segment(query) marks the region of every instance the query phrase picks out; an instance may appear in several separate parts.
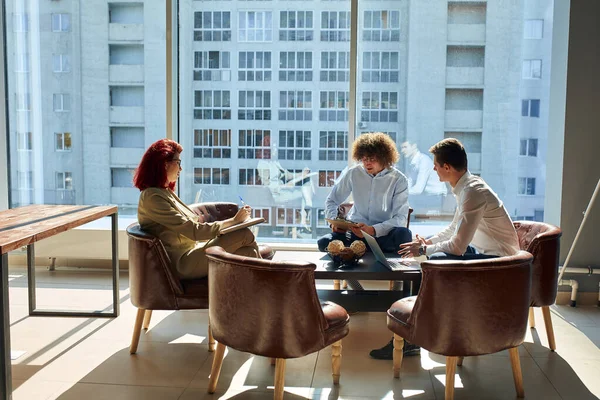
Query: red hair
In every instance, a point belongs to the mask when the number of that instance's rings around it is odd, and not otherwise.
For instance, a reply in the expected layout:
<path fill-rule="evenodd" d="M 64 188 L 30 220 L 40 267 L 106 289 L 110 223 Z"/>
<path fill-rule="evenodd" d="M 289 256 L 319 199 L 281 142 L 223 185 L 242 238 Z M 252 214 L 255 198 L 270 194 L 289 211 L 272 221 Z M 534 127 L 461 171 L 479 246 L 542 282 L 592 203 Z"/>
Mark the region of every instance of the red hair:
<path fill-rule="evenodd" d="M 173 160 L 176 154 L 183 152 L 183 147 L 175 141 L 168 139 L 161 139 L 152 144 L 146 151 L 143 156 L 138 167 L 135 171 L 133 179 L 133 184 L 141 191 L 147 188 L 152 187 L 164 188 L 167 178 L 166 167 L 166 163 Z M 173 181 L 168 184 L 169 189 L 174 190 L 175 184 Z"/>

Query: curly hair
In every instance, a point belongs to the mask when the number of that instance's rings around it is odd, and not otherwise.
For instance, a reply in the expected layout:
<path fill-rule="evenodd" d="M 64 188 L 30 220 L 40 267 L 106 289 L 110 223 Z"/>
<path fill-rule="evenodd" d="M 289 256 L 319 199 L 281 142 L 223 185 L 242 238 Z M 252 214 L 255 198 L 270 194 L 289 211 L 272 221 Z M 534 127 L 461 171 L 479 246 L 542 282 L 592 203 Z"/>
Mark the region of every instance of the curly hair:
<path fill-rule="evenodd" d="M 365 157 L 374 157 L 384 168 L 388 168 L 399 161 L 399 154 L 396 147 L 396 143 L 392 140 L 390 136 L 381 132 L 377 132 L 375 133 L 366 133 L 359 136 L 354 142 L 352 148 L 352 158 L 357 161 L 359 161 Z"/>
<path fill-rule="evenodd" d="M 167 174 L 165 166 L 167 162 L 172 161 L 176 154 L 183 152 L 183 147 L 178 143 L 169 139 L 160 139 L 154 143 L 147 149 L 134 173 L 133 184 L 141 191 L 150 187 L 154 187 L 163 188 L 167 179 Z M 172 191 L 175 186 L 175 182 L 169 182 L 168 186 Z"/>

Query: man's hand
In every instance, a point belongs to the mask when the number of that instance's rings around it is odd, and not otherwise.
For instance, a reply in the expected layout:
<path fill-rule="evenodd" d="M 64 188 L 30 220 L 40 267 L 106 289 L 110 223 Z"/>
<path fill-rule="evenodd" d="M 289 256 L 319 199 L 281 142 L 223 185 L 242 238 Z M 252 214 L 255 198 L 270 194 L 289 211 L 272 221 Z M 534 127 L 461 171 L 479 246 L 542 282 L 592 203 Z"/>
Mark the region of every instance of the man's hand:
<path fill-rule="evenodd" d="M 425 239 L 421 237 L 417 234 L 416 239 L 411 242 L 402 244 L 400 245 L 400 249 L 398 252 L 398 254 L 405 258 L 410 257 L 415 257 L 420 256 L 419 251 L 421 247 L 432 244 L 430 240 Z"/>
<path fill-rule="evenodd" d="M 370 226 L 363 223 L 358 223 L 358 227 L 351 227 L 351 230 L 354 234 L 355 235 L 360 238 L 363 238 L 363 234 L 362 231 L 364 231 L 370 235 L 375 237 L 375 230 L 373 226 Z"/>

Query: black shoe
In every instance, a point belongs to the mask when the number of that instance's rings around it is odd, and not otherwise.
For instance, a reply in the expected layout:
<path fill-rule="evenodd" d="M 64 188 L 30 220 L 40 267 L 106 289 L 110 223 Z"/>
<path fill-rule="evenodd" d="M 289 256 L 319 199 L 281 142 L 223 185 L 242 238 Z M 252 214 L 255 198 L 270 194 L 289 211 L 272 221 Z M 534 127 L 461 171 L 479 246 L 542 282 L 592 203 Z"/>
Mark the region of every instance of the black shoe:
<path fill-rule="evenodd" d="M 393 342 L 393 338 L 389 343 L 382 347 L 383 348 L 373 350 L 370 352 L 370 356 L 375 359 L 386 360 L 393 360 L 393 349 L 394 351 Z M 406 341 L 404 342 L 403 355 L 404 357 L 420 355 L 420 347 Z"/>

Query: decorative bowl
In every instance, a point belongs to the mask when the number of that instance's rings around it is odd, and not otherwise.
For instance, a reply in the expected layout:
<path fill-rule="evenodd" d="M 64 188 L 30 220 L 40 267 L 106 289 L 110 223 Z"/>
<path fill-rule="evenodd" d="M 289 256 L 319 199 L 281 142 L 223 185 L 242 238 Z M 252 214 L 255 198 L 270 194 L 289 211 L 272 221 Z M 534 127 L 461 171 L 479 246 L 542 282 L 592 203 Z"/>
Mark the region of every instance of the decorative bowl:
<path fill-rule="evenodd" d="M 327 252 L 333 261 L 337 265 L 356 265 L 359 261 L 364 253 L 360 255 L 355 254 L 350 248 L 344 248 L 341 252 L 337 253 Z"/>

